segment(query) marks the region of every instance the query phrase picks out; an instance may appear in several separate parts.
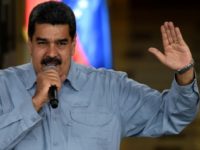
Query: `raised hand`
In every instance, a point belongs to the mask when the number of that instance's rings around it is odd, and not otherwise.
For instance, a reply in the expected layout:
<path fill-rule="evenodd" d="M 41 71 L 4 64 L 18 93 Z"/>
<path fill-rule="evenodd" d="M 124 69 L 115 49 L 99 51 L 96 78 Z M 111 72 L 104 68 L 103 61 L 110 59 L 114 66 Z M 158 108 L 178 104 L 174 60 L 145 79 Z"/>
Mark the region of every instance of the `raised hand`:
<path fill-rule="evenodd" d="M 173 22 L 166 22 L 161 26 L 161 30 L 163 45 L 164 51 L 162 52 L 156 48 L 152 47 L 148 49 L 149 51 L 150 52 L 156 56 L 159 60 L 162 63 L 168 67 L 173 70 L 178 70 L 186 66 L 192 62 L 193 60 L 191 52 L 188 46 L 184 40 L 181 33 L 179 28 L 174 26 Z M 193 80 L 194 76 L 193 68 L 192 68 L 189 70 L 181 75 L 177 75 L 177 81 L 182 85 L 190 83 Z"/>
<path fill-rule="evenodd" d="M 164 50 L 163 53 L 159 50 L 156 48 L 149 48 L 149 51 L 155 55 L 163 64 L 170 68 L 174 70 L 177 70 L 182 68 L 188 65 L 192 60 L 192 56 L 189 48 L 185 42 L 183 38 L 179 28 L 174 26 L 173 22 L 165 22 L 164 25 L 161 26 L 161 30 L 163 45 Z"/>

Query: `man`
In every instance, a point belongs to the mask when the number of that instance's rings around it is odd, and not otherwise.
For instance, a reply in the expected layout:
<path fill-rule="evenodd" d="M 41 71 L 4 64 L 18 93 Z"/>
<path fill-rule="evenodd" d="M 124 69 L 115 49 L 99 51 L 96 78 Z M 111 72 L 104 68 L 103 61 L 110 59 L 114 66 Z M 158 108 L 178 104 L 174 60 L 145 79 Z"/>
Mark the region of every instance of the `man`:
<path fill-rule="evenodd" d="M 13 67 L 0 71 L 0 150 L 71 150 L 119 150 L 121 138 L 129 136 L 138 136 L 155 137 L 170 134 L 177 134 L 193 120 L 196 114 L 199 101 L 199 97 L 196 79 L 195 79 L 192 56 L 190 51 L 183 39 L 179 28 L 174 26 L 172 22 L 166 22 L 161 27 L 164 50 L 164 54 L 155 48 L 150 48 L 149 51 L 155 55 L 163 64 L 172 69 L 177 71 L 171 88 L 161 93 L 131 79 L 127 78 L 126 73 L 102 69 L 96 69 L 79 65 L 72 61 L 71 57 L 73 56 L 76 42 L 76 26 L 74 14 L 70 8 L 63 3 L 50 1 L 40 4 L 33 9 L 30 16 L 28 29 L 30 53 L 32 58 L 32 62 L 21 66 Z M 49 102 L 49 89 L 53 86 L 57 87 L 59 103 L 57 108 L 52 108 Z"/>

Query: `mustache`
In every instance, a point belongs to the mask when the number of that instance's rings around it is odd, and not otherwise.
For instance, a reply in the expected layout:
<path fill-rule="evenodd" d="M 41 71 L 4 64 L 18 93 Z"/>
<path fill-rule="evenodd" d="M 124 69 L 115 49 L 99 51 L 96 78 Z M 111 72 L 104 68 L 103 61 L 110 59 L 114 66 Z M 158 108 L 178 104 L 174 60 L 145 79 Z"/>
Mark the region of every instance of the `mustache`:
<path fill-rule="evenodd" d="M 61 59 L 57 57 L 52 57 L 48 56 L 44 58 L 43 58 L 41 62 L 41 64 L 46 66 L 51 65 L 56 66 L 62 64 L 62 63 Z"/>

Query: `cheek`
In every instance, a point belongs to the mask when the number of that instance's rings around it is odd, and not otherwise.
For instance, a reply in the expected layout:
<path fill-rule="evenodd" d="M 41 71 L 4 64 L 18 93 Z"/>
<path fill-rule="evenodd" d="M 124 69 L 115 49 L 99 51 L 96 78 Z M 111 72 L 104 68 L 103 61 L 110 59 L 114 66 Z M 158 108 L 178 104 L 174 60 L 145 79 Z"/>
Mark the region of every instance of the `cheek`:
<path fill-rule="evenodd" d="M 61 56 L 62 62 L 63 64 L 67 64 L 70 60 L 71 56 L 67 55 L 63 55 Z"/>
<path fill-rule="evenodd" d="M 36 63 L 40 63 L 42 58 L 43 58 L 44 54 L 44 53 L 41 52 L 43 51 L 35 51 L 37 50 L 31 52 L 31 54 L 32 60 Z"/>
<path fill-rule="evenodd" d="M 40 57 L 41 57 L 39 53 L 33 52 L 32 51 L 32 55 L 31 55 L 33 59 L 38 60 L 36 59 L 40 59 Z"/>
<path fill-rule="evenodd" d="M 70 59 L 73 54 L 73 52 L 72 48 L 68 49 L 67 49 L 61 52 L 60 55 L 62 58 L 64 62 L 65 58 L 66 60 Z"/>
<path fill-rule="evenodd" d="M 62 61 L 62 65 L 65 67 L 67 67 L 70 63 L 72 55 L 71 56 L 72 52 L 68 50 L 68 51 L 63 52 L 65 53 L 60 54 Z"/>

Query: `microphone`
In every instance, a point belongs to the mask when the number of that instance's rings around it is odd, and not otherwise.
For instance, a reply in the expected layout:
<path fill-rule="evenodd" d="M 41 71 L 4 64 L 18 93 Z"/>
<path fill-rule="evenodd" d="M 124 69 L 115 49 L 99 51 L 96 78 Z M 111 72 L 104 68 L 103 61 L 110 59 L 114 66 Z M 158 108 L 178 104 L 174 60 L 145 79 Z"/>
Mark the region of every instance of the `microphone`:
<path fill-rule="evenodd" d="M 51 107 L 55 109 L 56 108 L 58 107 L 58 102 L 59 104 L 58 97 L 57 89 L 56 85 L 52 85 L 49 89 L 48 94 L 50 102 Z"/>
<path fill-rule="evenodd" d="M 54 109 L 58 107 L 58 102 L 59 104 L 58 98 L 58 94 L 56 85 L 51 85 L 48 92 L 49 101 L 52 108 Z M 56 69 L 56 66 L 54 65 L 48 65 L 43 69 L 45 70 L 52 69 Z"/>

